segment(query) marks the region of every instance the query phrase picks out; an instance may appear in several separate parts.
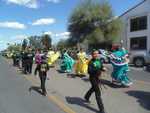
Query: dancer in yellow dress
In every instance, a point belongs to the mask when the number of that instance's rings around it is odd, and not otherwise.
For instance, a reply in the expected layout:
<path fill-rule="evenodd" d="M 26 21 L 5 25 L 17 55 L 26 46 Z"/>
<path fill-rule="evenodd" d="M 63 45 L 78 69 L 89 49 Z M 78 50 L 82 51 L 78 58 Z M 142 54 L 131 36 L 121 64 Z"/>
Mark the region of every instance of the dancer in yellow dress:
<path fill-rule="evenodd" d="M 51 66 L 55 63 L 55 61 L 59 58 L 60 54 L 59 52 L 56 52 L 52 50 L 50 50 L 47 55 L 48 59 L 48 65 Z"/>
<path fill-rule="evenodd" d="M 75 70 L 77 75 L 81 76 L 85 76 L 87 74 L 88 64 L 89 60 L 87 58 L 86 54 L 83 50 L 82 48 L 78 54 L 77 55 L 78 60 L 77 58 L 76 69 Z"/>

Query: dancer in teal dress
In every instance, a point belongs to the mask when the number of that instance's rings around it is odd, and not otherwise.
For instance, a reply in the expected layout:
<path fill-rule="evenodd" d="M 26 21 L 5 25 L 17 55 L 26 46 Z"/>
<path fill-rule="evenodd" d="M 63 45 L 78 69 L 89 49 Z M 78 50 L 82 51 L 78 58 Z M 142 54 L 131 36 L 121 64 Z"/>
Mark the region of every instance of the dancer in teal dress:
<path fill-rule="evenodd" d="M 114 81 L 120 82 L 121 84 L 125 86 L 129 86 L 133 84 L 132 83 L 130 79 L 128 78 L 127 73 L 129 69 L 127 58 L 127 51 L 124 49 L 117 49 L 110 55 L 112 66 L 113 66 L 112 79 L 113 79 L 112 81 L 114 84 Z"/>
<path fill-rule="evenodd" d="M 73 59 L 74 58 L 72 58 L 68 55 L 67 51 L 64 51 L 63 56 L 62 54 L 61 66 L 60 64 L 61 72 L 63 72 L 70 73 L 72 70 L 73 66 L 75 62 Z"/>

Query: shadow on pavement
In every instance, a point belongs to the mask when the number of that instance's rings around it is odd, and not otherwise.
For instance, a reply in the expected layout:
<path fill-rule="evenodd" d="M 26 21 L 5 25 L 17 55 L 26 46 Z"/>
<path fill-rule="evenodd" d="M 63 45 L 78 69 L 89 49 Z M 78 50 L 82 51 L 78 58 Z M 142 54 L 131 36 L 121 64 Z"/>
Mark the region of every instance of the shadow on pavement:
<path fill-rule="evenodd" d="M 57 70 L 58 73 L 63 73 L 61 74 L 66 73 L 60 70 Z"/>
<path fill-rule="evenodd" d="M 109 86 L 111 88 L 125 88 L 125 87 L 117 83 L 115 84 L 108 80 L 102 79 L 101 78 L 99 82 L 102 84 Z"/>
<path fill-rule="evenodd" d="M 134 96 L 133 97 L 137 98 L 137 102 L 139 102 L 142 107 L 148 110 L 150 110 L 150 92 L 138 91 L 127 91 L 129 92 L 125 92 L 130 96 Z"/>
<path fill-rule="evenodd" d="M 89 78 L 87 77 L 81 79 L 85 82 L 89 82 Z"/>
<path fill-rule="evenodd" d="M 106 85 L 110 87 L 111 88 L 126 88 L 121 85 L 116 83 L 117 84 L 113 84 L 111 81 L 104 79 L 100 79 L 99 81 L 102 85 Z M 86 82 L 89 82 L 89 78 L 83 78 L 82 80 Z"/>
<path fill-rule="evenodd" d="M 29 88 L 29 92 L 33 91 L 32 90 L 40 94 L 41 95 L 43 95 L 41 91 L 41 88 L 36 86 L 32 86 Z"/>
<path fill-rule="evenodd" d="M 53 65 L 49 66 L 49 68 L 56 68 L 54 67 L 56 66 Z"/>
<path fill-rule="evenodd" d="M 68 72 L 67 77 L 72 78 L 76 78 L 77 77 L 76 74 L 69 73 Z"/>
<path fill-rule="evenodd" d="M 90 104 L 86 103 L 87 102 L 83 99 L 79 97 L 66 97 L 66 101 L 70 104 L 74 104 L 79 106 L 84 107 L 88 109 L 93 112 L 98 113 L 99 113 L 99 111 L 91 107 Z"/>
<path fill-rule="evenodd" d="M 68 74 L 68 76 L 72 76 L 74 78 L 78 77 L 79 78 L 85 78 L 87 76 L 85 75 L 84 75 L 72 74 L 74 73 L 70 74 L 72 73 Z"/>

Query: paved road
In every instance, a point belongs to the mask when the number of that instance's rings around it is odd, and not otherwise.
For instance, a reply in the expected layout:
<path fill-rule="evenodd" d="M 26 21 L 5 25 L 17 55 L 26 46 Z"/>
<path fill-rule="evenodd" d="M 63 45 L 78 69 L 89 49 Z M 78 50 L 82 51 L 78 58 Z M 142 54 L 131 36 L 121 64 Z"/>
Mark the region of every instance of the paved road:
<path fill-rule="evenodd" d="M 105 85 L 107 89 L 103 88 L 102 92 L 102 96 L 105 108 L 107 112 L 108 113 L 150 113 L 150 89 L 149 84 L 145 84 L 145 82 L 134 82 L 132 86 L 129 88 L 123 88 L 116 85 L 109 84 L 111 79 L 110 76 L 103 76 L 104 82 Z M 60 69 L 58 67 L 50 69 L 49 73 L 50 79 L 47 83 L 47 87 L 49 88 L 51 92 L 55 92 L 53 94 L 63 100 L 65 104 L 69 105 L 76 113 L 97 113 L 98 108 L 97 107 L 97 103 L 96 105 L 94 94 L 92 95 L 91 99 L 91 103 L 90 105 L 85 103 L 83 99 L 84 95 L 89 88 L 90 84 L 87 77 L 83 78 L 81 78 L 73 76 L 68 77 L 67 74 L 58 72 L 55 70 Z M 134 69 L 130 71 L 136 71 L 138 75 L 138 72 Z"/>
<path fill-rule="evenodd" d="M 130 75 L 132 78 L 132 79 L 140 81 L 149 82 L 150 84 L 150 72 L 145 71 L 143 68 L 139 68 L 131 67 L 130 66 L 131 70 L 129 73 L 129 77 Z"/>
<path fill-rule="evenodd" d="M 51 102 L 46 99 L 48 98 L 43 97 L 39 94 L 33 90 L 30 94 L 28 90 L 31 85 L 30 81 L 25 80 L 22 75 L 17 75 L 14 68 L 13 67 L 8 65 L 5 61 L 0 58 L 0 113 L 62 113 L 58 107 L 56 106 Z M 85 104 L 83 100 L 83 96 L 87 90 L 90 86 L 87 79 L 82 79 L 77 77 L 75 78 L 71 78 L 66 75 L 67 74 L 62 74 L 56 71 L 59 68 L 54 68 L 49 70 L 50 79 L 51 80 L 47 81 L 47 85 L 48 93 L 53 95 L 59 99 L 65 104 L 75 111 L 77 113 L 97 113 L 97 107 L 94 96 L 93 95 L 91 99 L 92 103 L 89 105 Z M 107 112 L 110 113 L 150 113 L 150 109 L 149 105 L 150 99 L 150 95 L 149 90 L 150 92 L 149 84 L 146 84 L 135 82 L 133 86 L 130 88 L 114 88 L 108 85 L 106 90 L 102 93 L 104 104 Z M 130 70 L 129 75 L 135 80 L 147 82 L 149 81 L 149 73 L 145 72 L 141 68 L 137 69 L 138 68 L 131 67 L 131 72 Z M 38 79 L 33 76 L 27 75 L 30 76 L 26 78 L 33 78 L 34 80 Z M 110 68 L 110 73 L 111 71 L 111 66 L 107 67 Z M 141 77 L 141 75 L 146 77 L 145 78 Z M 106 80 L 106 84 L 107 86 L 107 82 Z M 108 77 L 107 75 L 106 78 Z M 64 85 L 59 85 L 62 84 Z M 119 107 L 117 106 L 120 105 Z"/>
<path fill-rule="evenodd" d="M 28 89 L 30 88 L 31 84 L 30 82 L 25 80 L 21 75 L 17 75 L 13 67 L 8 65 L 4 59 L 0 56 L 0 113 L 63 113 L 56 105 L 51 102 L 45 97 L 41 96 L 40 94 L 35 91 L 28 92 L 30 91 Z"/>

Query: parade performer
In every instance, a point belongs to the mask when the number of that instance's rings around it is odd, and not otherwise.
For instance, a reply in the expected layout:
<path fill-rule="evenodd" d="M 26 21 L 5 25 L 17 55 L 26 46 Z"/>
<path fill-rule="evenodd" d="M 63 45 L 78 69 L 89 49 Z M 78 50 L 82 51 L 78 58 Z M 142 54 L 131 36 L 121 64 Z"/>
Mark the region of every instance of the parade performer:
<path fill-rule="evenodd" d="M 27 48 L 26 48 L 23 53 L 22 56 L 22 60 L 23 72 L 25 74 L 27 74 L 28 66 L 28 62 L 27 64 L 28 60 L 27 62 L 28 58 L 28 53 Z"/>
<path fill-rule="evenodd" d="M 35 72 L 35 76 L 36 75 L 38 70 L 39 74 L 39 75 L 41 83 L 42 94 L 45 96 L 47 95 L 47 92 L 45 86 L 47 76 L 47 72 L 49 69 L 49 67 L 46 60 L 46 57 L 42 56 L 42 61 L 38 66 Z"/>
<path fill-rule="evenodd" d="M 12 58 L 13 60 L 13 66 L 16 66 L 16 52 L 13 52 Z"/>
<path fill-rule="evenodd" d="M 41 53 L 40 50 L 37 50 L 35 56 L 35 61 L 36 67 L 34 73 L 35 74 L 37 70 L 39 65 L 41 64 L 42 60 L 42 55 L 39 53 Z"/>
<path fill-rule="evenodd" d="M 49 66 L 52 66 L 58 58 L 59 58 L 60 54 L 59 52 L 55 52 L 51 50 L 50 50 L 47 55 L 48 59 L 48 62 Z"/>
<path fill-rule="evenodd" d="M 93 50 L 92 55 L 92 59 L 90 61 L 88 65 L 88 70 L 89 78 L 91 85 L 91 87 L 86 94 L 85 97 L 84 97 L 87 102 L 91 102 L 89 100 L 92 94 L 95 93 L 96 101 L 100 111 L 100 113 L 105 113 L 104 107 L 101 96 L 101 91 L 99 87 L 99 83 L 101 86 L 100 82 L 101 84 L 100 79 L 101 74 L 102 76 L 102 71 L 103 71 L 107 70 L 103 67 L 103 65 L 101 61 L 98 57 L 99 53 L 97 50 Z"/>
<path fill-rule="evenodd" d="M 34 55 L 31 48 L 28 48 L 28 52 L 27 56 L 28 60 L 27 61 L 28 65 L 27 72 L 30 74 L 32 74 L 33 61 Z"/>
<path fill-rule="evenodd" d="M 66 50 L 65 50 L 63 54 L 62 53 L 62 58 L 60 67 L 62 72 L 67 72 L 68 73 L 72 71 L 73 66 L 75 62 L 73 59 L 74 58 L 71 58 L 68 54 Z"/>
<path fill-rule="evenodd" d="M 115 82 L 119 82 L 123 85 L 129 87 L 131 84 L 132 86 L 132 83 L 130 79 L 128 78 L 127 73 L 129 69 L 128 65 L 129 61 L 127 57 L 127 51 L 126 51 L 123 49 L 119 49 L 119 47 L 116 47 L 110 56 L 111 62 L 113 67 L 113 71 L 111 77 L 112 75 L 112 80 L 113 84 Z"/>
<path fill-rule="evenodd" d="M 21 68 L 20 64 L 21 60 L 21 54 L 19 50 L 16 54 L 16 66 L 19 68 Z"/>
<path fill-rule="evenodd" d="M 78 59 L 76 65 L 76 69 L 75 70 L 77 75 L 81 76 L 85 76 L 87 74 L 88 64 L 89 60 L 88 60 L 85 52 L 83 52 L 82 48 L 79 53 L 77 55 Z"/>
<path fill-rule="evenodd" d="M 52 64 L 52 56 L 54 55 L 54 51 L 51 49 L 50 49 L 47 54 L 48 62 L 49 66 L 53 65 Z"/>
<path fill-rule="evenodd" d="M 13 61 L 13 65 L 19 67 L 20 67 L 20 62 L 21 56 L 19 52 L 20 51 L 14 51 L 12 55 Z"/>

